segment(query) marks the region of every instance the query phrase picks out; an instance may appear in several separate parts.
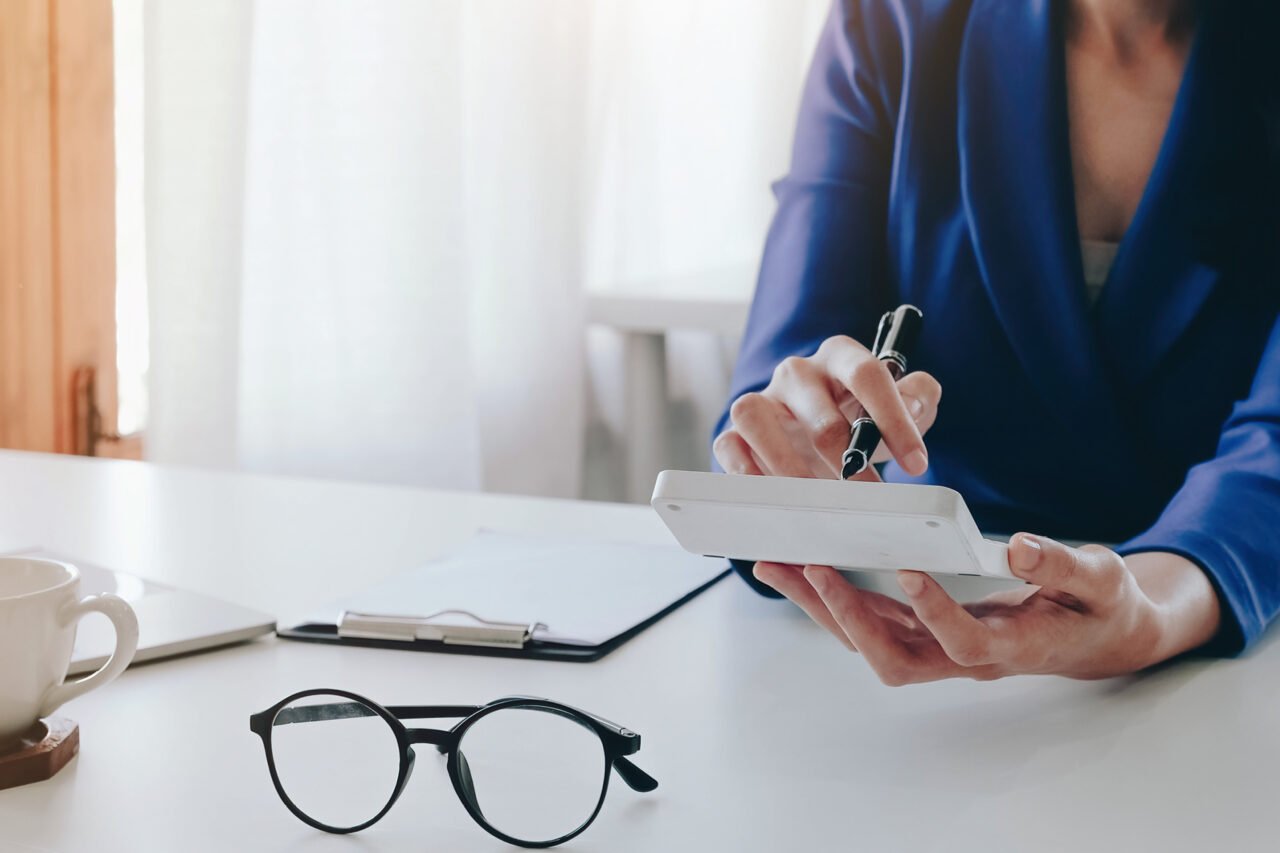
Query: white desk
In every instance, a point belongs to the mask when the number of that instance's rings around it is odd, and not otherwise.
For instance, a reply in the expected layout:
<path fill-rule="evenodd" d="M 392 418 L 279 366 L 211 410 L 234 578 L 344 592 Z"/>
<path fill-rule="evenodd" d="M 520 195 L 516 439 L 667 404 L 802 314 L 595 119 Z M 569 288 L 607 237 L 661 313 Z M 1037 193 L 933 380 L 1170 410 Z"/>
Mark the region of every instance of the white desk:
<path fill-rule="evenodd" d="M 344 686 L 386 703 L 473 702 L 515 692 L 545 695 L 599 712 L 641 732 L 645 742 L 637 763 L 662 783 L 650 796 L 615 785 L 597 823 L 567 849 L 583 851 L 776 851 L 1275 850 L 1280 841 L 1280 649 L 1273 640 L 1245 661 L 1186 663 L 1142 678 L 1095 683 L 1026 678 L 987 684 L 953 682 L 902 689 L 882 688 L 862 663 L 788 606 L 756 597 L 738 582 L 726 581 L 597 664 L 579 665 L 325 647 L 267 639 L 233 649 L 136 667 L 114 684 L 65 707 L 82 726 L 82 754 L 52 781 L 0 793 L 0 851 L 462 851 L 507 849 L 471 823 L 449 787 L 443 769 L 421 761 L 404 797 L 381 824 L 355 837 L 326 836 L 299 823 L 277 800 L 246 717 L 298 688 Z M 35 543 L 280 612 L 305 609 L 441 552 L 483 526 L 662 542 L 667 537 L 648 509 L 232 475 L 0 452 L 0 545 Z"/>

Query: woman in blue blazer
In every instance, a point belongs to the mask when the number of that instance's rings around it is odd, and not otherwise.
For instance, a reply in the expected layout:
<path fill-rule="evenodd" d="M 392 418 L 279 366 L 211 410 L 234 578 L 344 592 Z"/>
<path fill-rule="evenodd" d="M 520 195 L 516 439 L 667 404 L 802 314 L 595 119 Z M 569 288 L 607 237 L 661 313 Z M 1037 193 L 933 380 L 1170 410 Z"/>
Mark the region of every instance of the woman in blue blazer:
<path fill-rule="evenodd" d="M 778 203 L 734 380 L 734 396 L 712 447 L 721 468 L 736 473 L 835 477 L 855 400 L 864 405 L 885 433 L 885 480 L 946 485 L 960 491 L 985 530 L 1027 530 L 1011 539 L 1010 567 L 1032 587 L 961 607 L 924 573 L 898 574 L 909 605 L 850 586 L 830 568 L 762 564 L 740 568 L 759 589 L 787 595 L 892 684 L 959 676 L 985 679 L 1026 672 L 1098 677 L 1133 671 L 1190 650 L 1237 653 L 1257 639 L 1280 606 L 1280 169 L 1276 4 L 1267 0 L 836 0 L 806 86 L 789 174 L 775 186 Z M 903 302 L 918 305 L 927 319 L 912 373 L 897 383 L 866 351 L 881 313 Z M 1068 548 L 1049 537 L 1120 544 Z"/>

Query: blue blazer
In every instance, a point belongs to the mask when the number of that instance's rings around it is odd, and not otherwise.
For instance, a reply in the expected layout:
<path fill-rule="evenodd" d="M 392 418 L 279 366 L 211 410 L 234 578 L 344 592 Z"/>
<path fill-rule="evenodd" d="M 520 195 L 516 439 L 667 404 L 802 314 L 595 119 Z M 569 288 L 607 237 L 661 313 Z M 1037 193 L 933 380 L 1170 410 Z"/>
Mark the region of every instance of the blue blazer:
<path fill-rule="evenodd" d="M 733 397 L 763 388 L 783 357 L 812 354 L 829 335 L 846 334 L 870 343 L 880 313 L 905 301 L 921 307 L 927 320 L 914 367 L 934 374 L 945 389 L 938 419 L 927 438 L 932 466 L 918 481 L 959 489 L 983 529 L 1121 544 L 1119 552 L 1168 551 L 1190 558 L 1206 570 L 1225 606 L 1217 650 L 1231 654 L 1256 639 L 1280 608 L 1280 231 L 1277 221 L 1277 132 L 1276 2 L 1207 2 L 1158 161 L 1098 303 L 1090 309 L 1083 280 L 1068 137 L 1061 2 L 1030 0 L 836 0 L 805 87 L 790 173 L 774 186 L 778 202 L 733 383 Z M 891 463 L 886 480 L 914 481 Z"/>

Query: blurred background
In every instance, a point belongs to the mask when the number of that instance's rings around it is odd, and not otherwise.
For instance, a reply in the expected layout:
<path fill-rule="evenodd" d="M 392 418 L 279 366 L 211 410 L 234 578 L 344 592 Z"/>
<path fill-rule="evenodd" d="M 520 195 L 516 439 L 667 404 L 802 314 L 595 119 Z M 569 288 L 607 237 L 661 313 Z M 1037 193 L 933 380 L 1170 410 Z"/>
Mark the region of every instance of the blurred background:
<path fill-rule="evenodd" d="M 802 81 L 827 0 L 0 0 L 0 447 L 128 458 L 267 473 L 612 500 L 645 500 L 661 467 L 706 468 L 710 430 L 722 406 L 772 207 L 770 184 L 785 172 Z"/>

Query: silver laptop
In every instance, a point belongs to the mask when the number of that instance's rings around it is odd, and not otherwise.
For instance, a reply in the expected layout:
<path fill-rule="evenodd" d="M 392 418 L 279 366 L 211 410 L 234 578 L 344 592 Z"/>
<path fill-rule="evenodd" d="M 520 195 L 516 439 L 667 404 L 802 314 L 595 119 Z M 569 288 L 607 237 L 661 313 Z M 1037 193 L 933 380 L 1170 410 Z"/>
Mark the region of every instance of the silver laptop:
<path fill-rule="evenodd" d="M 81 571 L 81 596 L 110 592 L 127 600 L 136 612 L 139 624 L 139 643 L 133 664 L 242 642 L 275 631 L 275 620 L 264 613 L 215 598 L 144 579 L 132 574 L 101 568 L 83 560 L 42 549 L 5 551 L 6 556 L 42 557 L 72 564 Z M 115 645 L 114 633 L 109 620 L 91 614 L 79 622 L 69 675 L 79 675 L 94 671 L 106 661 Z"/>

